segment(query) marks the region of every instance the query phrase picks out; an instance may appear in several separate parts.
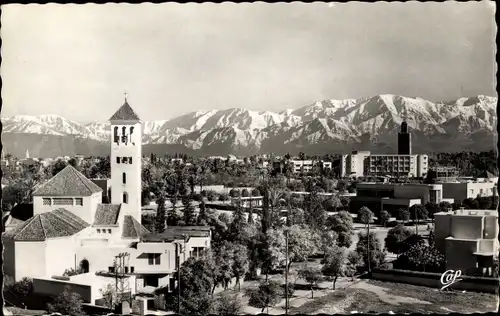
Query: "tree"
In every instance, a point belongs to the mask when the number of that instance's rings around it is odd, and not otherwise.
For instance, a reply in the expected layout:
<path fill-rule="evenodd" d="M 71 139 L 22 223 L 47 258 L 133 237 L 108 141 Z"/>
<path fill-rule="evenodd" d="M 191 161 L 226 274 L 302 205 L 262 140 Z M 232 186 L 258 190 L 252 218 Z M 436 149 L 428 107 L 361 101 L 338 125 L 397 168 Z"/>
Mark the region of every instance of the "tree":
<path fill-rule="evenodd" d="M 71 287 L 66 286 L 63 293 L 62 293 L 57 297 L 55 299 L 52 303 L 47 304 L 47 308 L 50 313 L 56 313 L 54 312 L 60 313 L 64 315 L 74 316 L 78 316 L 83 315 L 82 305 L 83 301 L 78 293 L 71 292 Z"/>
<path fill-rule="evenodd" d="M 232 247 L 233 251 L 232 272 L 236 279 L 236 284 L 238 287 L 238 292 L 241 288 L 241 280 L 249 270 L 249 263 L 248 250 L 246 245 L 239 244 L 233 243 Z"/>
<path fill-rule="evenodd" d="M 385 228 L 391 217 L 390 214 L 390 213 L 384 210 L 382 210 L 379 215 L 379 220 L 380 224 L 382 224 Z"/>
<path fill-rule="evenodd" d="M 347 263 L 347 259 L 346 252 L 345 248 L 337 247 L 339 246 L 335 245 L 329 248 L 326 253 L 324 260 L 324 264 L 321 271 L 325 275 L 332 277 L 333 281 L 333 291 L 335 288 L 336 282 L 339 276 L 345 275 L 345 270 Z"/>
<path fill-rule="evenodd" d="M 183 220 L 186 226 L 192 226 L 196 225 L 197 218 L 195 212 L 193 204 L 192 206 L 192 201 L 189 199 L 184 199 L 183 202 L 184 206 L 183 215 Z"/>
<path fill-rule="evenodd" d="M 247 289 L 245 294 L 249 299 L 248 304 L 253 307 L 260 308 L 262 313 L 265 309 L 273 306 L 277 304 L 281 299 L 283 295 L 283 291 L 278 282 L 272 281 L 262 281 L 257 289 Z"/>
<path fill-rule="evenodd" d="M 58 159 L 54 164 L 52 167 L 52 176 L 54 176 L 64 169 L 68 164 L 64 161 L 60 159 Z"/>
<path fill-rule="evenodd" d="M 109 308 L 110 312 L 111 311 L 115 308 L 117 303 L 118 303 L 118 299 L 116 291 L 114 287 L 110 284 L 108 284 L 99 290 L 105 302 L 105 306 Z"/>
<path fill-rule="evenodd" d="M 416 232 L 418 235 L 418 230 L 419 220 L 422 219 L 427 219 L 428 217 L 428 212 L 424 206 L 419 204 L 416 204 L 411 206 L 409 211 L 410 213 L 410 217 L 414 220 L 416 220 Z"/>
<path fill-rule="evenodd" d="M 197 225 L 202 226 L 207 225 L 208 219 L 205 202 L 202 200 L 199 205 L 199 213 L 197 219 Z"/>
<path fill-rule="evenodd" d="M 223 193 L 219 195 L 219 201 L 223 201 L 221 202 L 227 201 L 229 200 L 229 196 L 225 193 Z"/>
<path fill-rule="evenodd" d="M 9 290 L 13 293 L 18 297 L 23 304 L 26 300 L 29 295 L 33 292 L 33 282 L 31 278 L 23 277 L 22 279 L 10 285 Z"/>
<path fill-rule="evenodd" d="M 233 198 L 241 197 L 240 196 L 240 191 L 236 189 L 232 189 L 229 191 L 229 195 Z"/>
<path fill-rule="evenodd" d="M 481 209 L 490 209 L 493 204 L 493 201 L 491 197 L 478 197 L 476 200 L 478 204 L 478 208 Z"/>
<path fill-rule="evenodd" d="M 445 257 L 436 249 L 432 247 L 428 246 L 423 243 L 420 243 L 413 246 L 407 251 L 400 256 L 394 263 L 394 268 L 399 269 L 428 272 L 440 273 L 444 272 L 445 264 Z"/>
<path fill-rule="evenodd" d="M 258 257 L 261 265 L 262 271 L 265 275 L 267 281 L 269 273 L 270 273 L 277 268 L 286 264 L 285 245 L 285 236 L 282 230 L 274 229 L 269 229 L 266 233 L 261 235 L 261 238 L 258 249 Z"/>
<path fill-rule="evenodd" d="M 320 233 L 319 240 L 320 238 L 320 244 L 317 248 L 322 251 L 325 256 L 329 248 L 334 246 L 337 245 L 338 234 L 333 231 L 325 230 Z"/>
<path fill-rule="evenodd" d="M 390 252 L 398 255 L 402 253 L 403 247 L 403 243 L 408 237 L 412 235 L 412 233 L 402 225 L 400 224 L 395 227 L 389 230 L 387 235 L 385 239 L 385 248 Z"/>
<path fill-rule="evenodd" d="M 341 211 L 336 214 L 328 218 L 327 224 L 330 228 L 332 230 L 337 233 L 338 237 L 337 239 L 337 243 L 340 247 L 344 247 L 349 248 L 352 242 L 351 238 L 353 230 L 353 222 L 352 217 L 347 211 Z"/>
<path fill-rule="evenodd" d="M 211 202 L 217 200 L 217 196 L 215 192 L 211 190 L 209 191 L 207 191 L 206 194 L 207 200 Z"/>
<path fill-rule="evenodd" d="M 288 240 L 289 261 L 287 265 L 287 269 L 289 269 L 291 262 L 300 262 L 307 261 L 310 256 L 314 254 L 316 250 L 314 236 L 313 231 L 304 227 L 297 225 L 289 227 Z M 286 252 L 285 245 L 284 243 L 278 246 L 284 257 L 286 257 Z M 283 236 L 285 234 L 282 232 Z"/>
<path fill-rule="evenodd" d="M 212 313 L 214 305 L 212 296 L 216 274 L 219 266 L 215 263 L 213 257 L 209 251 L 201 259 L 189 258 L 182 266 L 180 272 L 181 285 L 180 290 L 180 306 L 182 314 L 190 315 L 206 315 Z M 171 294 L 166 296 L 166 307 L 171 310 L 177 310 L 179 288 L 176 287 Z"/>
<path fill-rule="evenodd" d="M 365 224 L 365 226 L 372 222 L 374 213 L 366 207 L 361 207 L 358 212 L 358 218 L 360 222 Z"/>
<path fill-rule="evenodd" d="M 165 230 L 166 215 L 165 204 L 165 200 L 164 198 L 161 194 L 160 196 L 157 200 L 157 208 L 155 222 L 155 232 L 159 233 L 163 233 Z"/>
<path fill-rule="evenodd" d="M 382 250 L 381 244 L 377 237 L 375 233 L 371 232 L 369 235 L 361 231 L 358 235 L 358 241 L 356 245 L 356 251 L 360 254 L 364 264 L 364 269 L 369 267 L 372 269 L 381 266 L 385 261 L 385 254 Z"/>
<path fill-rule="evenodd" d="M 215 250 L 216 254 L 217 262 L 218 267 L 216 276 L 214 282 L 214 287 L 212 293 L 217 285 L 222 285 L 227 290 L 229 283 L 234 275 L 233 271 L 234 259 L 234 248 L 232 243 L 225 241 Z"/>
<path fill-rule="evenodd" d="M 401 208 L 397 210 L 396 214 L 396 218 L 399 220 L 402 220 L 404 224 L 405 223 L 410 219 L 410 213 L 407 209 Z"/>
<path fill-rule="evenodd" d="M 215 303 L 216 307 L 215 308 L 217 315 L 237 315 L 242 313 L 243 306 L 237 294 L 232 295 L 227 293 L 222 293 L 217 299 Z"/>
<path fill-rule="evenodd" d="M 247 190 L 246 188 L 242 190 L 241 195 L 243 197 L 249 197 L 250 195 L 249 190 L 248 192 L 248 188 Z"/>
<path fill-rule="evenodd" d="M 317 285 L 323 278 L 321 272 L 322 271 L 317 268 L 313 268 L 305 266 L 298 271 L 299 278 L 303 279 L 305 281 L 309 284 L 311 292 L 311 297 L 313 300 L 314 296 L 314 286 L 318 286 Z"/>
<path fill-rule="evenodd" d="M 260 196 L 262 195 L 260 191 L 258 190 L 260 189 L 255 188 L 253 190 L 252 188 L 251 195 L 254 197 Z"/>
<path fill-rule="evenodd" d="M 245 215 L 242 207 L 238 206 L 235 211 L 234 210 L 233 217 L 231 223 L 229 227 L 230 240 L 237 242 L 241 244 L 245 244 L 247 242 L 244 238 L 244 229 L 247 225 L 247 221 L 245 219 Z"/>
<path fill-rule="evenodd" d="M 357 252 L 356 251 L 352 251 L 347 254 L 347 262 L 345 268 L 345 275 L 351 277 L 351 280 L 354 280 L 354 276 L 357 272 L 362 266 L 363 264 L 361 255 Z"/>
<path fill-rule="evenodd" d="M 464 208 L 473 209 L 479 209 L 479 204 L 477 200 L 470 198 L 468 198 L 464 200 L 462 204 L 466 207 Z"/>

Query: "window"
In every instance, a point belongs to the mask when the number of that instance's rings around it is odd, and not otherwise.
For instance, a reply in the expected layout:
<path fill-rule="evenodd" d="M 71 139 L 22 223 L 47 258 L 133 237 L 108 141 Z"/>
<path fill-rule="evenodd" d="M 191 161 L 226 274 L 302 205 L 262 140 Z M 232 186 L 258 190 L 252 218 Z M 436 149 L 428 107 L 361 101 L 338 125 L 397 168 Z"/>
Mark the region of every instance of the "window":
<path fill-rule="evenodd" d="M 50 207 L 51 203 L 51 199 L 49 198 L 43 198 L 43 205 L 49 205 Z"/>
<path fill-rule="evenodd" d="M 108 272 L 113 273 L 115 272 L 115 267 L 114 266 L 110 266 L 109 268 L 108 266 Z"/>
<path fill-rule="evenodd" d="M 125 266 L 125 273 L 129 273 L 129 267 Z"/>
<path fill-rule="evenodd" d="M 111 234 L 112 230 L 110 229 L 108 229 L 108 233 Z"/>
<path fill-rule="evenodd" d="M 79 206 L 83 206 L 83 198 L 75 198 L 75 205 Z"/>
<path fill-rule="evenodd" d="M 53 201 L 53 205 L 73 205 L 73 199 L 71 198 L 54 198 Z"/>
<path fill-rule="evenodd" d="M 132 266 L 131 268 L 130 266 L 130 273 L 134 273 L 135 269 L 136 268 Z"/>
<path fill-rule="evenodd" d="M 124 173 L 126 172 L 122 173 L 122 180 L 123 184 L 126 184 L 126 173 Z"/>
<path fill-rule="evenodd" d="M 126 127 L 122 127 L 122 142 L 125 143 L 127 142 L 126 129 Z"/>
<path fill-rule="evenodd" d="M 97 229 L 97 233 L 101 233 L 101 230 L 99 229 Z"/>
<path fill-rule="evenodd" d="M 116 157 L 116 163 L 119 164 L 120 164 L 120 157 Z"/>
<path fill-rule="evenodd" d="M 118 143 L 119 141 L 118 131 L 118 127 L 116 125 L 114 128 L 114 142 Z"/>
<path fill-rule="evenodd" d="M 123 203 L 127 204 L 128 202 L 128 195 L 125 191 L 125 193 L 123 193 Z"/>
<path fill-rule="evenodd" d="M 127 157 L 122 157 L 122 163 L 125 163 L 125 165 L 128 161 Z"/>
<path fill-rule="evenodd" d="M 133 125 L 131 128 L 130 126 L 130 135 L 132 135 L 134 130 L 134 129 Z"/>
<path fill-rule="evenodd" d="M 129 164 L 132 164 L 132 157 L 129 157 L 128 160 L 129 160 Z"/>
<path fill-rule="evenodd" d="M 151 265 L 160 265 L 160 260 L 161 254 L 157 253 L 149 253 L 148 256 L 148 264 Z"/>

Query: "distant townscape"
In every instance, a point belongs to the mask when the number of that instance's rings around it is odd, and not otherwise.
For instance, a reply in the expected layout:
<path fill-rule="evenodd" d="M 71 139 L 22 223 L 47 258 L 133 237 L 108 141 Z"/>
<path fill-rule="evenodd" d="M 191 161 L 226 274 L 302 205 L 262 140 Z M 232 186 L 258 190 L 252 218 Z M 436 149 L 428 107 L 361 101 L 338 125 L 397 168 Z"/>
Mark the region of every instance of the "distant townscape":
<path fill-rule="evenodd" d="M 3 118 L 2 185 L 4 299 L 11 313 L 41 315 L 51 312 L 72 315 L 117 313 L 138 315 L 197 314 L 236 314 L 397 313 L 488 312 L 497 309 L 499 241 L 496 153 L 493 148 L 496 99 L 482 96 L 438 104 L 420 99 L 386 95 L 364 100 L 325 101 L 293 111 L 259 113 L 243 110 L 196 112 L 167 122 L 142 122 L 127 99 L 106 123 L 77 124 L 56 116 Z M 462 279 L 442 290 L 442 274 L 449 270 L 460 271 Z M 180 145 L 177 151 L 164 151 L 166 143 Z M 107 142 L 103 155 L 92 151 Z M 180 147 L 198 150 L 195 156 Z"/>
<path fill-rule="evenodd" d="M 413 148 L 414 152 L 429 153 L 434 152 L 487 151 L 495 147 L 497 98 L 485 96 L 466 97 L 447 102 L 432 102 L 427 100 L 394 95 L 378 95 L 371 98 L 321 101 L 295 110 L 286 110 L 279 112 L 260 112 L 236 108 L 224 110 L 196 111 L 173 119 L 144 122 L 142 131 L 143 153 L 162 155 L 166 152 L 173 152 L 199 156 L 232 154 L 238 156 L 271 153 L 280 154 L 305 152 L 320 155 L 334 152 L 338 153 L 367 150 L 377 153 L 395 152 L 399 144 L 393 136 L 399 129 L 402 121 L 406 120 L 413 137 Z M 2 142 L 6 151 L 21 158 L 28 149 L 33 156 L 44 158 L 79 155 L 90 156 L 106 156 L 110 154 L 108 143 L 111 137 L 109 123 L 99 122 L 81 124 L 56 115 L 16 116 L 2 118 L 3 129 Z"/>

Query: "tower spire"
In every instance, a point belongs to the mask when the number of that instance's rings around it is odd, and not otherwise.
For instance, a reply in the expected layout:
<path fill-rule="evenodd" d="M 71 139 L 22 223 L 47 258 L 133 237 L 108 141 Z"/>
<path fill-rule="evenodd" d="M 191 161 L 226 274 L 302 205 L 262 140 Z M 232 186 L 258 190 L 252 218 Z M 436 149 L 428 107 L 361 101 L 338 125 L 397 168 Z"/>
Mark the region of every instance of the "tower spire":
<path fill-rule="evenodd" d="M 128 93 L 126 92 L 124 92 L 124 98 L 126 104 L 127 102 Z"/>

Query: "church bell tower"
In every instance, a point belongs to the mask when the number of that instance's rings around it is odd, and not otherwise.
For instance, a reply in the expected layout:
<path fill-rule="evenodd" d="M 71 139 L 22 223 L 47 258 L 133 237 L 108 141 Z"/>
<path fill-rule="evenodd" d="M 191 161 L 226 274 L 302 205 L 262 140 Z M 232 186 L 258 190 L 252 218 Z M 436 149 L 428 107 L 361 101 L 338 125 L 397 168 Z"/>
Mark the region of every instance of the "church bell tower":
<path fill-rule="evenodd" d="M 111 204 L 121 204 L 121 210 L 124 215 L 131 215 L 141 224 L 141 197 L 142 189 L 141 176 L 142 142 L 142 122 L 128 103 L 126 94 L 125 97 L 125 102 L 113 116 L 109 120 L 111 124 L 111 153 L 110 157 L 111 173 Z"/>

